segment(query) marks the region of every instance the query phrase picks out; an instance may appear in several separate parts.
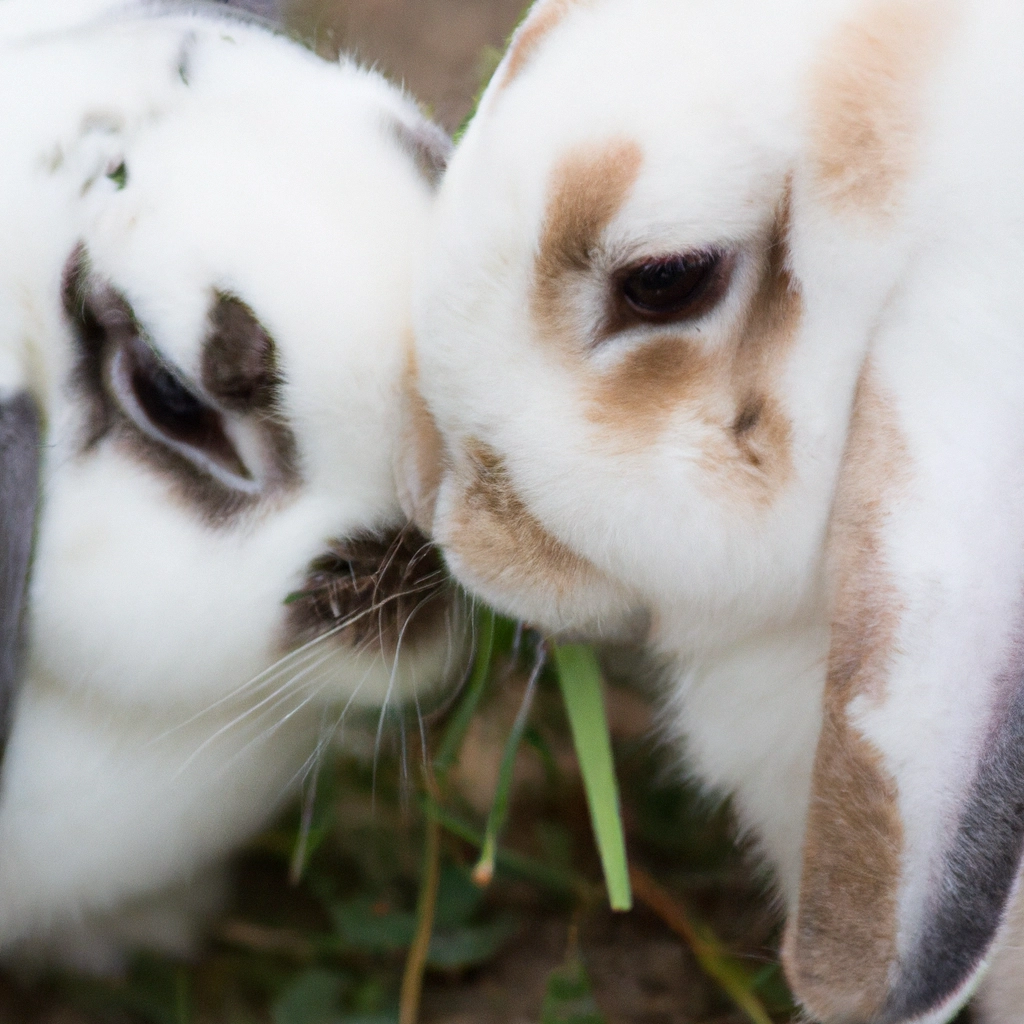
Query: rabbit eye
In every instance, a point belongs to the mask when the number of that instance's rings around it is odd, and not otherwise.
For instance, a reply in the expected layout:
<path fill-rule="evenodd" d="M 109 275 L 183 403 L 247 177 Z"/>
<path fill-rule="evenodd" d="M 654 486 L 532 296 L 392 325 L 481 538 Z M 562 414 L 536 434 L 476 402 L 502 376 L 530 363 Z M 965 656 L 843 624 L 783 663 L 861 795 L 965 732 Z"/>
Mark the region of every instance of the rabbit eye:
<path fill-rule="evenodd" d="M 628 268 L 618 276 L 617 287 L 618 327 L 628 326 L 629 321 L 656 323 L 694 319 L 710 311 L 722 296 L 728 283 L 731 261 L 721 252 L 715 251 L 650 259 Z"/>
<path fill-rule="evenodd" d="M 254 483 L 253 478 L 228 435 L 222 414 L 189 389 L 141 338 L 133 336 L 123 343 L 114 354 L 111 367 L 113 390 L 125 412 L 144 433 L 187 458 L 192 462 L 223 481 L 244 490 L 252 490 Z"/>

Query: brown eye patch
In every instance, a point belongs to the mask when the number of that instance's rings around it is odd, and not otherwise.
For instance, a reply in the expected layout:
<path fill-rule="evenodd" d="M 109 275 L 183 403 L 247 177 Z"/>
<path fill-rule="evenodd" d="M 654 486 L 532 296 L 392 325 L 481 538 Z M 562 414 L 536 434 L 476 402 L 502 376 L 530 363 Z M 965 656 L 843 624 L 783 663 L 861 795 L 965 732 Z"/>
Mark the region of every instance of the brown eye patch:
<path fill-rule="evenodd" d="M 204 343 L 203 386 L 192 382 L 161 357 L 126 297 L 92 270 L 86 248 L 79 244 L 66 262 L 61 294 L 64 312 L 76 343 L 77 359 L 70 383 L 86 408 L 83 454 L 108 441 L 164 476 L 184 502 L 209 522 L 220 525 L 298 479 L 295 439 L 278 411 L 279 377 L 276 370 L 273 341 L 242 300 L 217 294 L 210 314 L 209 333 Z M 249 437 L 244 459 L 232 439 L 240 429 Z"/>
<path fill-rule="evenodd" d="M 202 381 L 207 392 L 224 408 L 239 414 L 250 416 L 258 423 L 267 452 L 270 482 L 293 486 L 301 478 L 297 446 L 293 432 L 286 422 L 282 409 L 283 377 L 279 368 L 276 346 L 271 335 L 248 305 L 236 296 L 218 292 L 214 296 L 209 316 L 210 332 L 204 346 L 202 362 Z"/>
<path fill-rule="evenodd" d="M 274 342 L 247 304 L 234 296 L 217 293 L 209 315 L 210 333 L 203 352 L 202 378 L 206 390 L 229 410 L 247 412 L 272 407 L 278 400 L 281 381 L 277 370 Z"/>

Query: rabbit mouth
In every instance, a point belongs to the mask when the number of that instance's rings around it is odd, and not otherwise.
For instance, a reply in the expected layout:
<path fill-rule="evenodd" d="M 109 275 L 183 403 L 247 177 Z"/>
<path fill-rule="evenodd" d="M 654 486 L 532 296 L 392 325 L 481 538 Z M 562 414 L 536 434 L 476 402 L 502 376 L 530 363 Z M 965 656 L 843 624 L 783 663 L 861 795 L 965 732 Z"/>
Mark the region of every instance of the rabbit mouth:
<path fill-rule="evenodd" d="M 347 647 L 370 651 L 379 650 L 391 654 L 435 631 L 442 623 L 451 598 L 449 578 L 438 549 L 411 525 L 385 535 L 362 535 L 329 543 L 328 550 L 311 562 L 302 589 L 288 597 L 290 633 L 297 645 L 330 635 Z"/>

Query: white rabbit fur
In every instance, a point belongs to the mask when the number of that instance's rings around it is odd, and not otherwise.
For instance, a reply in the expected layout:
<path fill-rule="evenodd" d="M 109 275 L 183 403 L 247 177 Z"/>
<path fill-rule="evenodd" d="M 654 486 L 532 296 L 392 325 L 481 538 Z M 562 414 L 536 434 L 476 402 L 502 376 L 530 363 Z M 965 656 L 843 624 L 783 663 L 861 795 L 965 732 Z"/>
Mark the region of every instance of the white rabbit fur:
<path fill-rule="evenodd" d="M 218 895 L 217 864 L 291 795 L 344 705 L 390 702 L 439 680 L 451 652 L 440 628 L 400 643 L 337 629 L 329 614 L 300 621 L 286 598 L 309 584 L 312 563 L 345 542 L 392 534 L 404 524 L 391 471 L 399 380 L 408 333 L 411 271 L 434 188 L 422 166 L 443 158 L 446 141 L 405 96 L 373 72 L 323 61 L 281 36 L 216 8 L 0 0 L 0 398 L 8 409 L 27 390 L 42 421 L 39 512 L 26 618 L 24 654 L 0 791 L 0 954 L 57 960 L 90 970 L 117 970 L 138 944 L 187 953 Z M 253 378 L 271 397 L 211 396 L 207 363 L 213 338 L 260 363 Z M 165 393 L 144 398 L 155 371 L 125 337 L 141 339 L 206 408 L 175 421 Z M 188 431 L 211 416 L 217 425 L 194 437 Z M 237 329 L 215 327 L 219 309 Z"/>
<path fill-rule="evenodd" d="M 1007 923 L 1021 852 L 1024 780 L 1019 607 L 1024 575 L 1024 132 L 1024 11 L 1007 0 L 789 0 L 773 4 L 663 0 L 541 0 L 520 27 L 445 175 L 415 301 L 417 342 L 399 484 L 406 506 L 439 542 L 456 577 L 504 611 L 558 629 L 608 636 L 649 625 L 647 638 L 674 666 L 665 725 L 684 742 L 689 765 L 713 788 L 731 794 L 741 823 L 774 869 L 787 918 L 786 971 L 809 1016 L 834 1023 L 950 1020 L 995 962 L 976 1009 L 987 1023 L 1024 1021 L 1024 927 Z M 678 308 L 658 307 L 655 281 L 681 281 Z"/>

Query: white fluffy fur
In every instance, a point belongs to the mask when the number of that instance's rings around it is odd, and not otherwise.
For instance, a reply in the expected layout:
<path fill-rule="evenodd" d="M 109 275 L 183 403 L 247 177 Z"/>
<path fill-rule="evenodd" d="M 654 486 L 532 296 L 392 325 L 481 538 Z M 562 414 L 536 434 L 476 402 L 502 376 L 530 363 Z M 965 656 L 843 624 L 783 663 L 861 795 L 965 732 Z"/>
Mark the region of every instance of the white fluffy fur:
<path fill-rule="evenodd" d="M 307 565 L 331 540 L 401 523 L 391 472 L 395 406 L 408 324 L 409 273 L 424 227 L 432 190 L 398 140 L 393 125 L 423 126 L 414 105 L 374 73 L 322 61 L 286 39 L 209 7 L 201 12 L 90 0 L 0 0 L 0 367 L 5 396 L 27 386 L 46 416 L 40 521 L 32 574 L 27 668 L 4 766 L 0 810 L 0 954 L 29 952 L 100 970 L 117 969 L 125 949 L 143 943 L 186 952 L 218 891 L 213 869 L 229 850 L 259 827 L 295 788 L 317 744 L 346 702 L 379 703 L 436 681 L 447 655 L 443 639 L 398 660 L 323 643 L 280 662 L 287 594 L 301 587 Z M 62 268 L 79 241 L 87 245 L 93 271 L 125 293 L 159 351 L 194 381 L 214 289 L 242 297 L 273 336 L 285 381 L 282 412 L 297 436 L 302 478 L 299 488 L 225 524 L 212 526 L 157 473 L 110 443 L 82 452 L 84 404 L 70 386 L 74 346 L 60 300 Z M 129 179 L 123 191 L 107 174 L 123 160 Z"/>
<path fill-rule="evenodd" d="M 773 865 L 787 910 L 796 908 L 812 766 L 819 733 L 829 631 L 826 538 L 857 379 L 869 353 L 880 388 L 891 397 L 914 465 L 913 492 L 893 510 L 885 542 L 904 605 L 889 692 L 879 707 L 858 702 L 850 711 L 897 781 L 906 844 L 900 890 L 900 950 L 920 933 L 946 839 L 944 824 L 960 807 L 985 735 L 1006 691 L 999 669 L 1014 641 L 1024 569 L 1024 418 L 1024 78 L 1021 73 L 1024 22 L 1018 5 L 1000 0 L 915 5 L 945 26 L 914 140 L 913 171 L 884 215 L 829 208 L 815 191 L 806 151 L 812 70 L 825 42 L 844 20 L 871 10 L 859 0 L 786 0 L 780 3 L 604 0 L 572 5 L 507 88 L 499 70 L 449 168 L 417 294 L 419 388 L 444 437 L 447 467 L 428 518 L 455 572 L 497 606 L 555 629 L 585 627 L 600 635 L 644 610 L 652 616 L 651 643 L 676 666 L 669 719 L 698 775 L 712 787 L 733 794 L 741 823 Z M 795 473 L 767 507 L 753 507 L 725 491 L 701 459 L 702 429 L 682 405 L 648 441 L 634 439 L 626 450 L 585 416 L 582 375 L 606 372 L 654 331 L 586 342 L 606 284 L 600 271 L 642 258 L 722 246 L 740 253 L 731 296 L 698 327 L 708 348 L 727 344 L 747 282 L 788 189 L 790 270 L 803 295 L 803 317 L 777 390 L 791 425 Z M 554 170 L 567 154 L 618 139 L 635 139 L 644 153 L 640 177 L 602 235 L 594 270 L 579 275 L 573 310 L 580 323 L 578 368 L 539 333 L 529 314 L 534 268 Z M 549 592 L 485 581 L 463 557 L 452 514 L 461 496 L 459 456 L 468 438 L 484 441 L 502 457 L 518 494 L 547 531 L 604 573 L 603 583 L 552 602 Z M 1024 1021 L 1024 929 L 1018 912 L 981 1001 L 983 1020 L 996 1024 Z M 944 1021 L 967 996 L 964 988 L 926 1019 Z"/>

